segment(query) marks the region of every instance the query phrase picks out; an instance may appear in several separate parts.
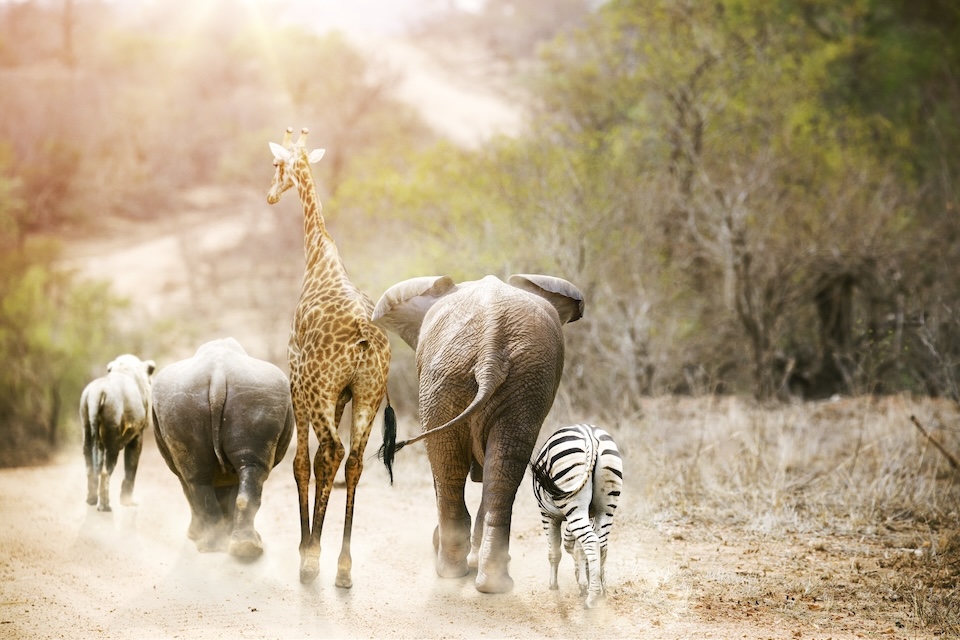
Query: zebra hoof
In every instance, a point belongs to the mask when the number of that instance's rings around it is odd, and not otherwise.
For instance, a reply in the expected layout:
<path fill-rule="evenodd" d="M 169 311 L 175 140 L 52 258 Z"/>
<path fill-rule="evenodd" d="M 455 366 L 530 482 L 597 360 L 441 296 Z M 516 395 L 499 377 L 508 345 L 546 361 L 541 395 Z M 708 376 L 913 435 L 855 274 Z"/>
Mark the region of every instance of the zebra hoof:
<path fill-rule="evenodd" d="M 588 609 L 594 609 L 603 606 L 605 599 L 602 594 L 589 594 L 585 601 L 585 607 Z"/>

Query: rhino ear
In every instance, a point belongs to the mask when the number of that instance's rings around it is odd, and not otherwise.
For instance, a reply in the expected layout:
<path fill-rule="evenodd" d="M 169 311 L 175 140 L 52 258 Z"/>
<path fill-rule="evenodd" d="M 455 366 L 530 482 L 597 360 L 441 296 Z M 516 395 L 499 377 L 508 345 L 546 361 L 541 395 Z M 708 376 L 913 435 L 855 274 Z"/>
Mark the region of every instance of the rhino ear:
<path fill-rule="evenodd" d="M 517 274 L 509 277 L 508 281 L 511 285 L 542 297 L 548 301 L 557 310 L 562 324 L 575 321 L 583 317 L 584 307 L 583 295 L 575 285 L 563 279 L 551 276 L 532 274 Z"/>
<path fill-rule="evenodd" d="M 424 317 L 435 302 L 455 289 L 456 285 L 450 276 L 426 276 L 406 280 L 396 284 L 386 290 L 377 303 L 372 318 L 374 324 L 396 333 L 413 349 L 417 348 L 420 330 Z"/>

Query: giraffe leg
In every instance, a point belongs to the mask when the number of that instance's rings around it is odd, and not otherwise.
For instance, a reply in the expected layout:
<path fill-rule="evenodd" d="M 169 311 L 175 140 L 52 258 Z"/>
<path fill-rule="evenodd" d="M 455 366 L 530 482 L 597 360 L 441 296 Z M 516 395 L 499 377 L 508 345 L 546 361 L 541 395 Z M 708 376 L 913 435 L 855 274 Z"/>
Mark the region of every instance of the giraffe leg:
<path fill-rule="evenodd" d="M 343 588 L 352 588 L 352 561 L 350 549 L 356 490 L 363 468 L 363 456 L 378 406 L 360 406 L 359 399 L 355 398 L 354 402 L 350 449 L 344 468 L 346 484 L 346 505 L 342 546 L 338 562 L 338 570 L 336 582 L 336 586 Z"/>
<path fill-rule="evenodd" d="M 344 456 L 344 447 L 340 441 L 335 424 L 330 427 L 314 427 L 320 443 L 314 458 L 314 471 L 316 478 L 316 492 L 314 504 L 313 525 L 309 538 L 306 556 L 302 550 L 301 581 L 303 581 L 304 567 L 314 572 L 311 581 L 319 571 L 320 540 L 327 507 L 334 483 L 336 472 Z M 322 422 L 318 419 L 314 424 L 333 424 L 328 420 Z"/>
<path fill-rule="evenodd" d="M 311 583 L 317 576 L 319 572 L 319 542 L 315 549 L 311 548 L 311 534 L 309 507 L 309 489 L 311 472 L 309 454 L 309 432 L 310 428 L 309 413 L 305 410 L 303 402 L 295 392 L 293 403 L 296 422 L 297 441 L 293 467 L 298 493 L 301 531 L 300 554 L 301 558 L 300 573 L 300 582 L 306 584 Z"/>

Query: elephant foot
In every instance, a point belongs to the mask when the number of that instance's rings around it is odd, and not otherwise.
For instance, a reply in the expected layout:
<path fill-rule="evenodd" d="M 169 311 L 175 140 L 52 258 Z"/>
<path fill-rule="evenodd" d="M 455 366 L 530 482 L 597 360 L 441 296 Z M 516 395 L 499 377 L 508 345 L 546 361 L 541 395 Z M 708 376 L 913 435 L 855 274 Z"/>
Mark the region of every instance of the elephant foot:
<path fill-rule="evenodd" d="M 440 577 L 445 578 L 459 578 L 465 576 L 470 572 L 470 568 L 467 563 L 465 558 L 458 561 L 453 561 L 445 560 L 442 555 L 438 555 L 437 564 L 437 572 Z"/>
<path fill-rule="evenodd" d="M 492 594 L 507 593 L 513 589 L 514 582 L 505 569 L 501 571 L 478 571 L 475 585 L 478 592 Z"/>
<path fill-rule="evenodd" d="M 494 526 L 484 523 L 482 538 L 479 553 L 479 565 L 475 585 L 478 591 L 492 594 L 509 592 L 513 588 L 514 582 L 508 573 L 509 557 L 509 526 L 503 525 Z"/>
<path fill-rule="evenodd" d="M 262 540 L 256 531 L 250 531 L 243 533 L 234 532 L 231 537 L 228 549 L 228 552 L 235 557 L 247 559 L 252 559 L 260 556 L 263 552 Z"/>
<path fill-rule="evenodd" d="M 441 535 L 439 525 L 434 532 L 434 548 L 437 554 L 436 570 L 439 576 L 445 578 L 459 578 L 468 574 L 471 568 L 467 560 L 469 552 L 469 531 L 470 527 L 469 519 L 463 527 L 463 521 L 452 521 L 445 535 Z"/>

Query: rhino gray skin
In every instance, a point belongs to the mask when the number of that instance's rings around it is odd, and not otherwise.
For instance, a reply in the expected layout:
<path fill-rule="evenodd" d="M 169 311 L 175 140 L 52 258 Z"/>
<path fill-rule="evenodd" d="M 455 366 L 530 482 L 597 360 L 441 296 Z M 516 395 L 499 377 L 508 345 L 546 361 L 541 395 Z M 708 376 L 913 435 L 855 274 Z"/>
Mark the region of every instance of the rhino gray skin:
<path fill-rule="evenodd" d="M 154 382 L 154 405 L 153 416 L 157 446 L 168 466 L 179 479 L 192 512 L 188 535 L 202 552 L 226 550 L 237 557 L 252 558 L 262 554 L 261 538 L 254 528 L 254 520 L 261 503 L 262 487 L 271 470 L 284 458 L 294 430 L 294 419 L 288 377 L 273 364 L 249 356 L 234 338 L 210 341 L 201 346 L 193 357 L 166 366 L 158 373 Z"/>
<path fill-rule="evenodd" d="M 83 448 L 88 478 L 87 503 L 98 506 L 99 511 L 111 512 L 109 489 L 110 479 L 117 462 L 120 450 L 124 450 L 125 475 L 121 490 L 121 503 L 127 506 L 133 505 L 132 493 L 142 446 L 142 433 L 148 424 L 151 402 L 150 376 L 155 371 L 155 364 L 152 360 L 142 361 L 131 353 L 117 356 L 107 367 L 107 374 L 90 382 L 82 392 L 80 404 L 80 414 L 83 431 Z"/>

